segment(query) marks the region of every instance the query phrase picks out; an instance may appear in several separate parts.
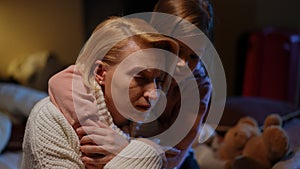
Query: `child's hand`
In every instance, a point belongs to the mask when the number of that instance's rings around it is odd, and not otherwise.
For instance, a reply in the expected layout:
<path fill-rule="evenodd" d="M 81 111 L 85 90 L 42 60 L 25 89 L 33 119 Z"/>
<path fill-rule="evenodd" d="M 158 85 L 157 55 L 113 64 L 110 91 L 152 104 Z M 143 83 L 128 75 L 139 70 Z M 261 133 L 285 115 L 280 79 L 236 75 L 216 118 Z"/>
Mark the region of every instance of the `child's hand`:
<path fill-rule="evenodd" d="M 98 167 L 107 163 L 125 148 L 129 143 L 125 138 L 109 127 L 103 124 L 104 123 L 99 123 L 98 127 L 94 125 L 92 126 L 83 126 L 77 129 L 76 131 L 78 135 L 83 135 L 81 139 L 80 138 L 81 147 L 80 149 L 83 154 L 82 160 L 85 164 L 89 164 L 91 166 L 98 166 Z"/>

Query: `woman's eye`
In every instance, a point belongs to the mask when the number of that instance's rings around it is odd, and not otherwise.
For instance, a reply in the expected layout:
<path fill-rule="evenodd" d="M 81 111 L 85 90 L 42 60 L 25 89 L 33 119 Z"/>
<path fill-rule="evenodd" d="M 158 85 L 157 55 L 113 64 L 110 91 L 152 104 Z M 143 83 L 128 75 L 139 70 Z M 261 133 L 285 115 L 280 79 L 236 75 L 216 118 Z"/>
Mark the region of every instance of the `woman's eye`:
<path fill-rule="evenodd" d="M 135 81 L 138 83 L 146 83 L 147 82 L 147 78 L 144 78 L 146 77 L 139 75 L 135 75 L 137 76 L 134 76 Z"/>

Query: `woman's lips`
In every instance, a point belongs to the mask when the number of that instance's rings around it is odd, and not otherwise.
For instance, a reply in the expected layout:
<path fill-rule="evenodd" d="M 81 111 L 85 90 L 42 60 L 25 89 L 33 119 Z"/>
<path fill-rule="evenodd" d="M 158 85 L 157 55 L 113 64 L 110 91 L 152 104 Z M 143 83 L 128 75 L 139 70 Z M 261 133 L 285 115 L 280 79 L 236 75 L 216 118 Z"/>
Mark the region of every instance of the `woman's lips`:
<path fill-rule="evenodd" d="M 148 111 L 151 107 L 151 105 L 149 104 L 145 105 L 137 105 L 136 108 L 137 110 L 142 111 Z"/>

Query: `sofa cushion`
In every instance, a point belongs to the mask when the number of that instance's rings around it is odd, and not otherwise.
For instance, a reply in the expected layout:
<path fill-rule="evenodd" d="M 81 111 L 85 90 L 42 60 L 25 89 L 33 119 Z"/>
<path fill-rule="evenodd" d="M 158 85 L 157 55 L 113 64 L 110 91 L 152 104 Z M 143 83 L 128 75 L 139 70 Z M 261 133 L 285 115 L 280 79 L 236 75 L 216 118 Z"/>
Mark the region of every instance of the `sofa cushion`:
<path fill-rule="evenodd" d="M 268 99 L 256 97 L 229 97 L 226 102 L 225 109 L 224 107 L 224 112 L 218 127 L 217 130 L 222 130 L 235 125 L 241 117 L 250 116 L 256 119 L 259 125 L 262 125 L 265 119 L 269 114 L 276 113 L 283 117 L 295 111 L 296 109 L 295 107 L 290 104 L 285 102 Z"/>
<path fill-rule="evenodd" d="M 0 138 L 1 136 L 0 143 L 0 155 L 1 153 L 4 149 L 8 143 L 9 139 L 11 134 L 12 124 L 9 118 L 5 115 L 0 112 Z"/>
<path fill-rule="evenodd" d="M 15 116 L 21 116 L 28 117 L 29 114 L 32 108 L 35 104 L 38 101 L 47 96 L 47 93 L 41 91 L 26 87 L 17 84 L 9 83 L 0 83 L 0 101 L 1 99 L 0 106 L 0 110 L 5 110 L 3 111 L 8 112 Z"/>

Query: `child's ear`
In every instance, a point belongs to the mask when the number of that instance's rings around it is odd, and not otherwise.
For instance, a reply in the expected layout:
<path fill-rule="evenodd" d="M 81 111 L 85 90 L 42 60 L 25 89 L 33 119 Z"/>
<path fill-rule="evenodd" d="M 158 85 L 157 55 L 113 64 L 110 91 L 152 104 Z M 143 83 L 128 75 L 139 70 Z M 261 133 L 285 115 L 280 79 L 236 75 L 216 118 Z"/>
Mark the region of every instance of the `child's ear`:
<path fill-rule="evenodd" d="M 97 60 L 95 64 L 96 64 L 95 70 L 94 71 L 95 79 L 99 85 L 104 85 L 105 76 L 107 68 L 107 65 L 103 62 L 99 60 Z"/>

